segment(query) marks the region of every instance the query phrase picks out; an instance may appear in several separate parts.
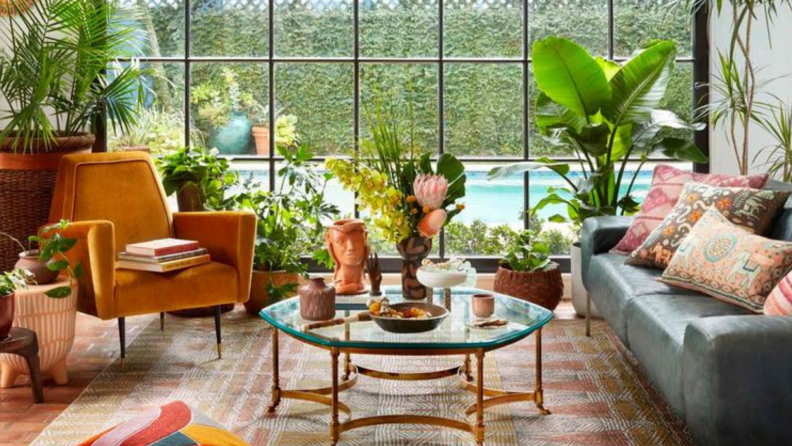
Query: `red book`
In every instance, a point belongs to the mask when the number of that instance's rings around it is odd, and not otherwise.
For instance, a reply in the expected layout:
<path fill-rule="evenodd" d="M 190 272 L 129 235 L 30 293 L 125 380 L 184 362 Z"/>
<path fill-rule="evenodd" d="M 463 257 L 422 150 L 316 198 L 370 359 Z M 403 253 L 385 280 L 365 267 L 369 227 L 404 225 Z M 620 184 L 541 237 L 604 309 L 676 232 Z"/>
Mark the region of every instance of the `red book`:
<path fill-rule="evenodd" d="M 145 242 L 130 244 L 126 245 L 126 252 L 131 254 L 150 257 L 174 254 L 199 249 L 199 243 L 195 241 L 170 238 L 164 238 Z"/>

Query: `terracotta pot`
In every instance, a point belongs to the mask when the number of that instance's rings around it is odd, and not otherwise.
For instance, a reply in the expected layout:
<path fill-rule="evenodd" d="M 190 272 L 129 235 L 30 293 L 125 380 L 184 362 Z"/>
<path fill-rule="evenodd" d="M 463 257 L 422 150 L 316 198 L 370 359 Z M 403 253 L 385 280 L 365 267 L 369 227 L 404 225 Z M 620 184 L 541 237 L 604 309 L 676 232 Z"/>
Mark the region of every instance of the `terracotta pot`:
<path fill-rule="evenodd" d="M 20 240 L 26 239 L 30 234 L 36 234 L 39 228 L 47 223 L 59 162 L 63 155 L 90 151 L 95 141 L 95 137 L 87 132 L 73 136 L 65 137 L 57 137 L 47 150 L 43 140 L 35 139 L 31 154 L 14 153 L 13 145 L 17 138 L 8 138 L 0 148 L 0 219 L 3 223 L 3 231 Z M 3 237 L 0 241 L 0 271 L 9 271 L 18 259 L 18 244 Z"/>
<path fill-rule="evenodd" d="M 180 212 L 200 212 L 205 210 L 199 187 L 193 183 L 189 183 L 177 191 L 177 204 Z"/>
<path fill-rule="evenodd" d="M 335 318 L 335 288 L 329 285 L 325 284 L 324 278 L 318 277 L 310 280 L 308 284 L 301 287 L 299 291 L 300 299 L 300 314 L 303 319 L 313 321 L 323 321 Z"/>
<path fill-rule="evenodd" d="M 282 271 L 276 271 L 272 272 L 266 271 L 253 271 L 250 295 L 250 299 L 244 304 L 246 309 L 249 314 L 257 316 L 262 309 L 277 302 L 274 297 L 271 298 L 267 290 L 267 285 L 271 280 L 273 285 L 277 287 L 290 283 L 299 283 L 300 279 L 299 274 Z M 296 293 L 291 293 L 289 297 L 293 296 Z"/>
<path fill-rule="evenodd" d="M 419 300 L 427 297 L 427 288 L 421 284 L 417 277 L 417 272 L 420 267 L 422 262 L 429 254 L 432 246 L 432 242 L 431 238 L 423 237 L 410 237 L 397 244 L 397 249 L 402 259 L 402 296 L 406 299 Z"/>
<path fill-rule="evenodd" d="M 43 285 L 51 283 L 55 281 L 59 275 L 60 271 L 54 271 L 49 269 L 47 265 L 55 261 L 51 259 L 47 262 L 43 262 L 39 260 L 39 250 L 31 250 L 20 253 L 19 254 L 19 260 L 15 263 L 15 268 L 28 270 L 33 274 L 35 280 L 38 285 Z"/>
<path fill-rule="evenodd" d="M 253 126 L 251 130 L 253 137 L 255 145 L 257 155 L 269 156 L 270 150 L 270 138 L 269 131 L 268 127 L 260 126 Z"/>
<path fill-rule="evenodd" d="M 530 272 L 518 272 L 500 265 L 495 275 L 494 286 L 495 292 L 511 296 L 537 304 L 550 310 L 554 310 L 558 305 L 563 295 L 563 283 L 561 271 L 557 264 L 553 264 L 550 268 L 544 271 Z"/>
<path fill-rule="evenodd" d="M 0 296 L 0 340 L 5 340 L 8 336 L 13 324 L 14 314 L 14 293 Z"/>

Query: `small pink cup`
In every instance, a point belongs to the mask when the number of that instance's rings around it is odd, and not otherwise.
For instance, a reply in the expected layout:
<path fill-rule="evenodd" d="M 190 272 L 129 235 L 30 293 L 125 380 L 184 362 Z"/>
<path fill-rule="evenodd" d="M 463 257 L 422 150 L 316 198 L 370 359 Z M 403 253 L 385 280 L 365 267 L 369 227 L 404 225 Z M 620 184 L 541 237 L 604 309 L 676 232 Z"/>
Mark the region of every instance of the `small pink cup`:
<path fill-rule="evenodd" d="M 474 316 L 481 319 L 488 319 L 494 314 L 495 308 L 495 299 L 494 295 L 488 294 L 473 294 L 471 302 L 471 309 Z"/>

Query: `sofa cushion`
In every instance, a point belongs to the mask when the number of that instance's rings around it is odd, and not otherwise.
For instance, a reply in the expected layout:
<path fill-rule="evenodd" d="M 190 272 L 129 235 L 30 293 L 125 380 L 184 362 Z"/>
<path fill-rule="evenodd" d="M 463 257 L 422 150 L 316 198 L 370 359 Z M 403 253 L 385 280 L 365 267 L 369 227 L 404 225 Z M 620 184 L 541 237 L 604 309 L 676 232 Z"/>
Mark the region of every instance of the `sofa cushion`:
<path fill-rule="evenodd" d="M 707 317 L 729 315 L 740 315 L 751 314 L 748 310 L 716 300 L 704 295 L 643 295 L 630 301 L 626 309 L 627 335 L 631 351 L 641 364 L 652 381 L 662 392 L 672 407 L 680 416 L 684 416 L 684 405 L 681 360 L 686 327 L 692 321 Z"/>
<path fill-rule="evenodd" d="M 587 281 L 587 289 L 592 299 L 601 313 L 624 343 L 628 345 L 625 312 L 628 302 L 638 296 L 651 295 L 700 295 L 700 293 L 668 285 L 657 281 L 662 271 L 631 266 L 624 264 L 625 256 L 617 254 L 608 254 L 593 255 L 588 266 L 587 277 L 597 279 Z"/>
<path fill-rule="evenodd" d="M 236 302 L 238 291 L 238 280 L 237 270 L 230 266 L 216 262 L 210 262 L 205 264 L 167 273 L 158 273 L 134 270 L 118 269 L 116 275 L 115 303 L 119 317 L 195 308 Z"/>

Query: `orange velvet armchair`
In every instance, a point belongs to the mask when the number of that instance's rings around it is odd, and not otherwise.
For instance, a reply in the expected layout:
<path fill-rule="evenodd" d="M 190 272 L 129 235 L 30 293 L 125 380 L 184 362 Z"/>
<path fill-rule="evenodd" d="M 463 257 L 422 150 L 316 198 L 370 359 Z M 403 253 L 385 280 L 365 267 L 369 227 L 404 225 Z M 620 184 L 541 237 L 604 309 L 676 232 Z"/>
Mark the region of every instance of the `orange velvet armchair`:
<path fill-rule="evenodd" d="M 79 280 L 78 310 L 105 320 L 118 319 L 121 363 L 123 369 L 125 354 L 125 317 L 159 312 L 162 319 L 167 311 L 214 306 L 218 357 L 222 357 L 220 307 L 224 304 L 246 302 L 249 296 L 256 229 L 256 216 L 246 212 L 200 212 L 171 214 L 157 172 L 148 155 L 142 152 L 81 154 L 64 156 L 59 167 L 49 221 L 67 219 L 72 222 L 65 234 L 80 241 L 69 253 L 70 260 L 83 262 L 85 273 Z M 209 251 L 213 262 L 169 273 L 156 273 L 116 268 L 116 255 L 128 244 L 167 237 L 196 240 Z"/>

